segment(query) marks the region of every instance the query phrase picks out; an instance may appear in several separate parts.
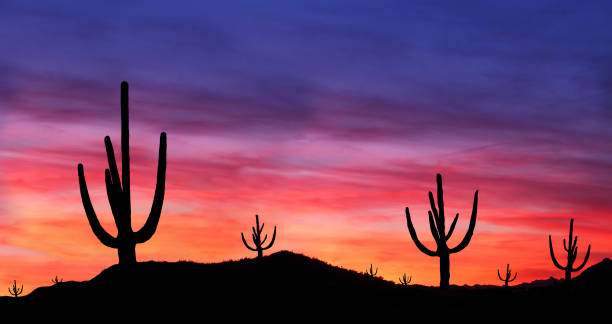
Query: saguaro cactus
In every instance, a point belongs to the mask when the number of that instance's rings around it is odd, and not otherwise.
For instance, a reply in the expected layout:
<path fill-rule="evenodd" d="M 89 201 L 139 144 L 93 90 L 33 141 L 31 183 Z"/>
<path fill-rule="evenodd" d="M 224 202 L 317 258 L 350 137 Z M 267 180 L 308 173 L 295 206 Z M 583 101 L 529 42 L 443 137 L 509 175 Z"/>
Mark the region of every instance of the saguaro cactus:
<path fill-rule="evenodd" d="M 505 287 L 508 287 L 509 282 L 513 282 L 516 279 L 517 273 L 515 273 L 513 278 L 511 279 L 510 280 L 511 275 L 511 271 L 509 267 L 509 264 L 507 264 L 505 279 L 504 280 L 500 274 L 499 269 L 497 271 L 498 276 L 499 280 L 503 281 Z"/>
<path fill-rule="evenodd" d="M 258 258 L 263 258 L 263 251 L 271 248 L 275 240 L 276 232 L 276 225 L 274 228 L 273 235 L 268 245 L 264 247 L 264 245 L 268 237 L 266 234 L 262 241 L 261 236 L 265 224 L 263 222 L 260 228 L 259 223 L 259 219 L 257 214 L 256 217 L 256 226 L 252 228 L 252 239 L 255 246 L 254 248 L 249 245 L 246 241 L 243 233 L 241 231 L 241 235 L 243 243 L 249 250 L 258 252 Z"/>
<path fill-rule="evenodd" d="M 581 265 L 574 269 L 573 266 L 577 256 L 577 241 L 578 237 L 573 238 L 573 224 L 574 220 L 572 218 L 570 221 L 570 227 L 568 241 L 563 239 L 564 248 L 568 255 L 567 258 L 567 264 L 565 267 L 560 265 L 555 257 L 552 244 L 552 239 L 549 234 L 549 245 L 551 257 L 553 262 L 556 267 L 564 271 L 565 271 L 565 279 L 568 283 L 571 279 L 571 273 L 579 271 L 584 268 L 586 264 L 590 254 L 590 250 L 591 246 L 589 244 L 584 260 Z"/>
<path fill-rule="evenodd" d="M 476 222 L 478 195 L 478 190 L 475 191 L 472 212 L 468 229 L 466 234 L 462 241 L 454 248 L 449 248 L 446 243 L 450 238 L 455 228 L 459 214 L 457 213 L 449 229 L 447 234 L 445 230 L 444 202 L 443 197 L 442 179 L 439 173 L 436 177 L 437 183 L 437 193 L 438 207 L 437 209 L 432 192 L 429 192 L 429 199 L 432 211 L 428 211 L 430 229 L 437 246 L 436 251 L 430 250 L 421 243 L 418 238 L 412 222 L 408 207 L 406 207 L 406 216 L 408 229 L 412 239 L 419 250 L 428 256 L 439 257 L 440 263 L 440 288 L 445 289 L 449 288 L 450 270 L 450 254 L 462 251 L 469 243 L 473 234 Z"/>
<path fill-rule="evenodd" d="M 22 295 L 23 289 L 23 283 L 21 287 L 22 288 L 18 288 L 16 282 L 16 280 L 14 280 L 12 287 L 9 287 L 8 290 L 11 295 L 15 297 L 18 297 L 21 293 Z"/>
<path fill-rule="evenodd" d="M 90 199 L 84 174 L 83 165 L 78 163 L 78 174 L 81 196 L 86 215 L 93 232 L 100 241 L 104 245 L 118 250 L 119 264 L 129 265 L 136 262 L 135 248 L 136 244 L 143 243 L 150 239 L 156 231 L 161 214 L 165 190 L 166 160 L 166 132 L 161 132 L 160 141 L 156 188 L 152 205 L 149 216 L 141 230 L 134 232 L 131 225 L 130 169 L 129 138 L 128 82 L 121 82 L 121 142 L 122 164 L 122 181 L 119 174 L 112 144 L 109 136 L 105 136 L 105 143 L 109 168 L 105 170 L 106 191 L 111 209 L 117 227 L 118 237 L 114 237 L 104 230 L 97 217 Z"/>
<path fill-rule="evenodd" d="M 406 286 L 411 282 L 412 277 L 411 275 L 408 279 L 407 277 L 405 273 L 404 272 L 403 277 L 399 278 L 399 281 L 401 285 Z"/>
<path fill-rule="evenodd" d="M 59 279 L 61 278 L 58 278 L 57 274 L 54 279 L 53 277 L 52 280 L 51 280 L 54 285 L 59 283 L 63 282 L 63 278 Z"/>
<path fill-rule="evenodd" d="M 366 274 L 372 277 L 375 277 L 377 275 L 378 271 L 378 266 L 374 272 L 373 267 L 373 265 L 371 264 L 369 269 L 366 269 Z"/>

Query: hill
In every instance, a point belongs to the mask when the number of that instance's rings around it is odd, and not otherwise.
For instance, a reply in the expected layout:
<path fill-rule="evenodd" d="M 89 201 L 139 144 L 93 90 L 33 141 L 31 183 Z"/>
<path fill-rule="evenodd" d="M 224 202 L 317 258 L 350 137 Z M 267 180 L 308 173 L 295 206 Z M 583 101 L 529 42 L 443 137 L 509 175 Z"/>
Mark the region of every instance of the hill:
<path fill-rule="evenodd" d="M 600 289 L 600 290 L 612 288 L 612 262 L 609 258 L 605 258 L 600 262 L 588 268 L 575 278 L 573 279 L 575 283 L 585 288 L 587 287 Z"/>
<path fill-rule="evenodd" d="M 404 287 L 388 281 L 327 264 L 322 261 L 286 251 L 281 251 L 265 257 L 261 260 L 251 259 L 205 264 L 189 262 L 143 262 L 130 267 L 111 266 L 89 281 L 59 283 L 53 286 L 37 288 L 27 296 L 16 298 L 7 297 L 0 299 L 0 310 L 56 310 L 68 307 L 81 313 L 98 313 L 102 310 L 134 314 L 141 316 L 202 314 L 217 317 L 221 316 L 248 317 L 265 311 L 274 314 L 301 314 L 305 316 L 324 314 L 356 318 L 381 314 L 402 316 L 434 312 L 443 317 L 470 317 L 499 312 L 501 307 L 509 307 L 527 312 L 544 314 L 571 301 L 573 308 L 585 308 L 604 302 L 594 297 L 607 291 L 612 281 L 612 262 L 608 259 L 585 270 L 571 285 L 553 284 L 544 287 L 526 286 L 505 289 L 501 287 L 482 287 L 478 288 L 453 286 L 447 291 L 441 291 L 437 288 L 414 285 Z"/>

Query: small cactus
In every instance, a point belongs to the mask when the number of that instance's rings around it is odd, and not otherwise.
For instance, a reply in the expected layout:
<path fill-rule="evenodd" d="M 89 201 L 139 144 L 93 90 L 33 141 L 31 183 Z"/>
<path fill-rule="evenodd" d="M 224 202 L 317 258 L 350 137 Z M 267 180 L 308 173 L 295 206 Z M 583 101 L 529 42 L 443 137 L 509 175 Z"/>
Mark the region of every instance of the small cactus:
<path fill-rule="evenodd" d="M 243 243 L 249 250 L 258 252 L 258 259 L 263 258 L 263 251 L 271 248 L 274 243 L 276 235 L 276 225 L 274 228 L 273 235 L 268 245 L 264 247 L 264 245 L 268 237 L 266 234 L 262 241 L 261 236 L 264 226 L 263 222 L 260 228 L 258 215 L 256 215 L 256 226 L 252 228 L 252 239 L 255 247 L 251 247 L 247 242 L 242 232 L 241 235 Z"/>
<path fill-rule="evenodd" d="M 504 280 L 500 274 L 499 269 L 497 271 L 498 276 L 499 280 L 503 281 L 504 283 L 504 287 L 508 287 L 508 284 L 516 279 L 517 273 L 515 273 L 513 278 L 511 279 L 510 280 L 511 275 L 511 271 L 509 267 L 509 264 L 507 264 L 505 279 Z"/>
<path fill-rule="evenodd" d="M 404 273 L 402 278 L 399 278 L 399 280 L 400 284 L 404 286 L 408 286 L 409 283 L 411 283 L 412 277 L 411 275 L 408 279 L 407 277 L 405 273 Z"/>
<path fill-rule="evenodd" d="M 374 272 L 373 267 L 373 265 L 371 264 L 369 269 L 366 269 L 366 274 L 372 277 L 375 277 L 377 275 L 378 271 L 378 266 Z"/>
<path fill-rule="evenodd" d="M 17 297 L 22 294 L 23 290 L 23 283 L 21 287 L 22 288 L 18 288 L 16 282 L 16 280 L 14 280 L 12 287 L 9 287 L 8 290 L 11 295 L 15 297 Z"/>
<path fill-rule="evenodd" d="M 57 275 L 56 274 L 55 278 L 51 278 L 53 279 L 51 280 L 54 285 L 59 283 L 63 282 L 63 278 L 59 279 Z"/>
<path fill-rule="evenodd" d="M 552 260 L 555 266 L 561 270 L 565 271 L 565 282 L 569 282 L 571 279 L 571 273 L 574 272 L 580 271 L 586 264 L 590 254 L 590 250 L 591 246 L 589 244 L 583 263 L 579 266 L 575 268 L 573 266 L 577 256 L 577 241 L 578 237 L 573 238 L 573 219 L 571 219 L 570 222 L 569 241 L 567 242 L 563 239 L 564 248 L 568 255 L 567 258 L 567 264 L 565 267 L 560 265 L 556 259 L 554 253 L 552 243 L 552 239 L 549 234 L 549 247 Z"/>

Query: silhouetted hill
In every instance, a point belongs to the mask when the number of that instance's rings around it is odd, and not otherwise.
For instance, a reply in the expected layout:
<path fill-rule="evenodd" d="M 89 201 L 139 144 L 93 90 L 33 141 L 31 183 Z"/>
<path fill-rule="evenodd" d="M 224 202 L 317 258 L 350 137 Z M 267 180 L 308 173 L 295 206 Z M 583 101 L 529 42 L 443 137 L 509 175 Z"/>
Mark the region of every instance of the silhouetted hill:
<path fill-rule="evenodd" d="M 600 262 L 586 269 L 579 275 L 572 279 L 574 285 L 582 286 L 582 288 L 587 288 L 583 286 L 591 286 L 595 285 L 599 286 L 604 285 L 608 285 L 609 288 L 612 283 L 612 260 L 605 258 Z M 524 288 L 547 287 L 562 284 L 564 280 L 551 277 L 547 279 L 540 279 L 527 283 L 518 284 L 513 287 L 517 288 Z"/>
<path fill-rule="evenodd" d="M 496 313 L 502 305 L 512 305 L 517 316 L 522 312 L 544 312 L 561 307 L 571 299 L 572 307 L 590 307 L 599 302 L 594 296 L 603 293 L 599 285 L 591 285 L 592 282 L 606 282 L 608 288 L 611 281 L 611 262 L 607 259 L 583 272 L 569 288 L 561 284 L 544 287 L 503 288 L 486 286 L 474 287 L 453 286 L 447 291 L 441 291 L 437 288 L 417 285 L 401 286 L 389 281 L 330 265 L 322 261 L 282 250 L 260 260 L 252 259 L 205 264 L 190 262 L 142 262 L 131 267 L 111 266 L 89 281 L 79 282 L 70 281 L 36 289 L 27 296 L 16 298 L 0 298 L 0 310 L 10 309 L 16 311 L 32 309 L 49 310 L 68 309 L 70 314 L 76 311 L 80 313 L 117 312 L 128 312 L 134 316 L 181 315 L 199 315 L 207 317 L 231 316 L 244 318 L 263 312 L 271 314 L 272 321 L 280 321 L 282 314 L 301 317 L 322 314 L 354 318 L 365 316 L 390 315 L 405 316 L 408 309 L 411 314 L 445 310 L 436 316 L 459 318 Z"/>
<path fill-rule="evenodd" d="M 609 258 L 605 258 L 600 262 L 588 268 L 575 278 L 572 280 L 577 284 L 583 286 L 596 287 L 608 289 L 612 288 L 612 262 Z"/>
<path fill-rule="evenodd" d="M 563 280 L 552 277 L 547 278 L 549 279 L 541 279 L 535 280 L 531 282 L 518 284 L 513 287 L 527 288 L 546 287 L 552 286 L 558 284 L 562 282 L 562 281 Z"/>

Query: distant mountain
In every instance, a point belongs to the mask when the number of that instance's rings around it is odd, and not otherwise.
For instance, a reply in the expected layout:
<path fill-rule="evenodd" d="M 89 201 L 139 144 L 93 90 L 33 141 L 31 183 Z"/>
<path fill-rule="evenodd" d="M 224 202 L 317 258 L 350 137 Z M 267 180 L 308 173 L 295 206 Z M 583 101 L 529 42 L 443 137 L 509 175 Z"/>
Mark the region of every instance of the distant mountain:
<path fill-rule="evenodd" d="M 131 267 L 111 266 L 89 281 L 78 282 L 70 281 L 36 289 L 28 295 L 20 298 L 0 297 L 0 311 L 26 312 L 32 309 L 40 309 L 53 314 L 62 309 L 95 314 L 102 310 L 148 316 L 157 314 L 170 315 L 193 315 L 209 317 L 228 316 L 250 318 L 263 312 L 279 319 L 292 319 L 324 314 L 354 318 L 384 314 L 398 316 L 436 313 L 438 317 L 466 318 L 498 312 L 500 305 L 510 305 L 521 312 L 511 313 L 517 316 L 524 311 L 535 313 L 556 309 L 571 300 L 574 308 L 589 307 L 603 301 L 594 297 L 604 292 L 601 287 L 610 287 L 612 262 L 608 259 L 587 269 L 570 286 L 545 284 L 552 279 L 534 282 L 518 288 L 506 288 L 495 286 L 481 286 L 473 287 L 453 286 L 447 291 L 441 291 L 437 288 L 417 285 L 401 286 L 395 283 L 331 265 L 319 260 L 287 251 L 281 251 L 258 260 L 252 259 L 205 264 L 190 262 L 142 262 Z"/>
<path fill-rule="evenodd" d="M 518 284 L 513 287 L 529 288 L 532 287 L 532 288 L 539 287 L 547 287 L 552 286 L 558 284 L 562 282 L 562 280 L 554 278 L 555 277 L 551 277 L 547 279 L 541 279 L 535 280 L 531 282 Z"/>
<path fill-rule="evenodd" d="M 612 260 L 606 258 L 598 263 L 593 265 L 585 270 L 579 275 L 573 278 L 572 282 L 574 286 L 579 286 L 583 288 L 587 286 L 595 286 L 607 285 L 609 288 L 612 284 Z M 562 284 L 564 280 L 551 277 L 547 279 L 540 279 L 527 283 L 523 283 L 513 286 L 524 288 L 547 287 L 555 285 Z"/>

